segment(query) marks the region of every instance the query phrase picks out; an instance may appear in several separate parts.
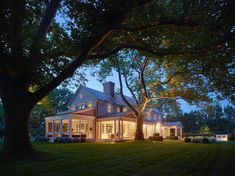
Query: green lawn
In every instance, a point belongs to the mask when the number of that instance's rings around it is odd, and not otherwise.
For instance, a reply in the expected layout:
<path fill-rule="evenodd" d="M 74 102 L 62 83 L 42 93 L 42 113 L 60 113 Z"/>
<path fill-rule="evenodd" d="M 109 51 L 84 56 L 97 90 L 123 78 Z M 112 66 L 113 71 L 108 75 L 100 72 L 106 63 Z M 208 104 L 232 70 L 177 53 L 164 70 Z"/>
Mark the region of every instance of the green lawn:
<path fill-rule="evenodd" d="M 9 161 L 0 160 L 0 175 L 32 176 L 38 175 L 42 176 L 51 175 L 60 176 L 75 175 L 79 176 L 82 175 L 86 176 L 93 175 L 122 175 L 127 176 L 138 175 L 142 175 L 146 176 L 155 175 L 159 176 L 164 175 L 200 175 L 204 176 L 211 175 L 223 175 L 227 176 L 235 174 L 235 143 L 201 144 L 190 144 L 179 141 L 166 141 L 162 142 L 136 142 L 114 143 L 109 143 L 57 144 L 40 143 L 34 144 L 35 148 L 40 152 L 33 158 L 16 158 Z"/>

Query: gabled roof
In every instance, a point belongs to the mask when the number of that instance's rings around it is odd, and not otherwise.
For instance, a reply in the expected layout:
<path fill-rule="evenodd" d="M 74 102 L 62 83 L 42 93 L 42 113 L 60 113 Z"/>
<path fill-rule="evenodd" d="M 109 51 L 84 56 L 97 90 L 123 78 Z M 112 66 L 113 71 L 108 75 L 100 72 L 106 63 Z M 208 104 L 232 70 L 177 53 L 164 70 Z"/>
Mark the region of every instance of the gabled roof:
<path fill-rule="evenodd" d="M 168 126 L 166 127 L 170 126 L 179 127 L 183 127 L 182 123 L 178 121 L 179 122 L 164 122 L 163 126 Z"/>
<path fill-rule="evenodd" d="M 92 89 L 84 86 L 80 86 L 74 94 L 72 98 L 69 102 L 68 104 L 70 105 L 74 100 L 77 96 L 80 91 L 82 90 L 86 92 L 97 99 L 98 100 L 106 101 L 112 103 L 120 105 L 126 105 L 122 98 L 120 94 L 116 93 L 115 92 L 114 97 L 111 96 L 103 92 Z M 132 104 L 136 104 L 133 98 L 130 97 L 125 95 L 126 99 Z"/>

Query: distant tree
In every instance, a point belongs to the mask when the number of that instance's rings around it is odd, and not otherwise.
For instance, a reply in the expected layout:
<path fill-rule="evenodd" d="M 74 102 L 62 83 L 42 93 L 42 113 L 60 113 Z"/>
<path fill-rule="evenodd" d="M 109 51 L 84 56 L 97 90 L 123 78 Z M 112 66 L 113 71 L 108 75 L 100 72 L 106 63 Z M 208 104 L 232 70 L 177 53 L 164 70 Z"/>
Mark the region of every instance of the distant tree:
<path fill-rule="evenodd" d="M 228 107 L 227 105 L 224 109 L 224 114 L 225 118 L 228 118 L 226 119 L 231 120 L 235 122 L 235 107 L 233 106 L 228 105 Z"/>
<path fill-rule="evenodd" d="M 45 134 L 44 133 L 44 131 L 45 123 L 44 125 L 46 115 L 47 116 L 54 115 L 56 115 L 57 112 L 61 112 L 67 110 L 67 104 L 71 98 L 73 94 L 72 93 L 69 89 L 65 88 L 58 88 L 54 90 L 53 90 L 48 96 L 43 99 L 36 105 L 34 107 L 31 113 L 29 121 L 29 131 L 32 136 L 41 135 Z"/>

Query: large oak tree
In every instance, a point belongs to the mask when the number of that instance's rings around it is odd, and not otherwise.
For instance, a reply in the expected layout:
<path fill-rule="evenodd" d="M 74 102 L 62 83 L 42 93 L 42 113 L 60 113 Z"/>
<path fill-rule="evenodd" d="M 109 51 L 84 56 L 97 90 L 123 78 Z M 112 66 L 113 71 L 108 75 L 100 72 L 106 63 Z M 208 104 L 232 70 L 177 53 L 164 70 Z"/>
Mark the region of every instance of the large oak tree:
<path fill-rule="evenodd" d="M 30 153 L 34 151 L 29 140 L 28 129 L 28 123 L 30 112 L 34 105 L 65 80 L 73 76 L 77 68 L 87 61 L 95 62 L 121 50 L 124 48 L 144 50 L 157 55 L 174 54 L 199 53 L 215 57 L 215 61 L 206 63 L 208 65 L 218 62 L 223 58 L 225 67 L 233 68 L 234 64 L 231 60 L 233 51 L 234 27 L 232 22 L 233 16 L 229 14 L 233 11 L 234 5 L 232 1 L 164 1 L 142 0 L 127 0 L 123 1 L 111 0 L 97 0 L 77 1 L 67 0 L 63 1 L 57 0 L 36 1 L 28 0 L 2 0 L 0 8 L 0 22 L 1 26 L 0 33 L 0 96 L 4 107 L 6 132 L 2 149 L 2 153 L 7 156 L 23 153 Z M 224 90 L 226 96 L 230 96 L 231 84 L 228 79 L 223 79 L 225 84 L 217 84 L 218 89 Z M 217 68 L 207 67 L 211 73 L 211 79 L 215 79 L 229 75 L 226 68 L 224 72 L 219 73 L 215 72 Z M 61 25 L 54 20 L 56 14 L 65 21 Z M 168 36 L 175 36 L 171 40 L 172 45 L 167 47 L 163 44 L 169 43 Z M 230 69 L 229 73 L 234 73 L 234 69 Z M 190 30 L 197 30 L 191 35 Z M 198 39 L 205 38 L 204 42 Z M 218 51 L 208 53 L 207 51 Z"/>

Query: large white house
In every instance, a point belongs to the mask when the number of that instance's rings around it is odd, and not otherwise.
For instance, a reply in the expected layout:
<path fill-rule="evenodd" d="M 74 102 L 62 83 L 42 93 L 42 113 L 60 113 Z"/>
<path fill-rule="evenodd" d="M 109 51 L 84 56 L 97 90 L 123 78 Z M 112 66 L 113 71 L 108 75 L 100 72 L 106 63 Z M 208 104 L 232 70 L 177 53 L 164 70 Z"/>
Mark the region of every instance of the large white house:
<path fill-rule="evenodd" d="M 71 137 L 75 137 L 85 133 L 87 139 L 96 141 L 101 140 L 117 140 L 134 139 L 136 128 L 136 121 L 131 110 L 126 105 L 119 94 L 114 91 L 115 84 L 112 82 L 107 82 L 103 84 L 103 92 L 98 91 L 87 87 L 80 86 L 69 103 L 68 110 L 64 112 L 57 113 L 56 115 L 45 118 L 45 135 L 52 138 L 66 136 Z M 182 131 L 183 125 L 179 122 L 163 122 L 162 119 L 163 114 L 154 108 L 146 108 L 146 117 L 143 125 L 144 137 L 147 138 L 155 133 L 158 133 L 165 138 L 171 135 L 182 137 Z M 134 103 L 132 98 L 125 96 L 129 102 Z"/>

